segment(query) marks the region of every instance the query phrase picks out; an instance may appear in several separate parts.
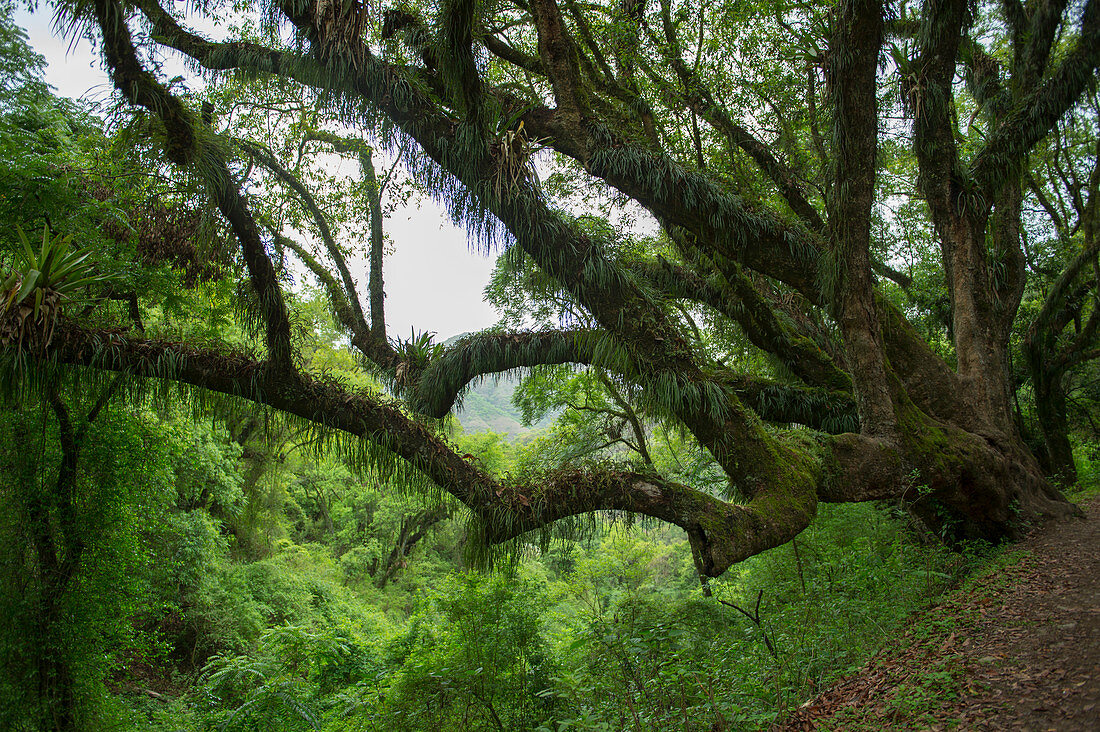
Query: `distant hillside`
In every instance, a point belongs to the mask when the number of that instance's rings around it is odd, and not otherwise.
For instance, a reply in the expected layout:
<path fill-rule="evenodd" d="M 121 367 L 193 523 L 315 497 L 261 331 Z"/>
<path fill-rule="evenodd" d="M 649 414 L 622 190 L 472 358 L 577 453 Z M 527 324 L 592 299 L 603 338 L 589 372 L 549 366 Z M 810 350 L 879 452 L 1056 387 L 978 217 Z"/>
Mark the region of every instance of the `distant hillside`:
<path fill-rule="evenodd" d="M 466 432 L 490 431 L 504 433 L 514 437 L 529 432 L 539 427 L 527 427 L 522 424 L 520 411 L 512 405 L 511 398 L 518 383 L 517 378 L 506 375 L 499 378 L 490 377 L 466 393 L 461 409 L 455 413 Z"/>
<path fill-rule="evenodd" d="M 513 406 L 511 399 L 519 380 L 518 376 L 511 374 L 502 374 L 498 377 L 490 376 L 470 389 L 465 395 L 461 409 L 455 413 L 466 432 L 472 433 L 490 431 L 506 434 L 512 438 L 546 427 L 553 421 L 554 417 L 550 416 L 530 427 L 526 427 L 522 424 L 520 411 Z M 451 345 L 466 334 L 449 338 L 444 344 Z"/>

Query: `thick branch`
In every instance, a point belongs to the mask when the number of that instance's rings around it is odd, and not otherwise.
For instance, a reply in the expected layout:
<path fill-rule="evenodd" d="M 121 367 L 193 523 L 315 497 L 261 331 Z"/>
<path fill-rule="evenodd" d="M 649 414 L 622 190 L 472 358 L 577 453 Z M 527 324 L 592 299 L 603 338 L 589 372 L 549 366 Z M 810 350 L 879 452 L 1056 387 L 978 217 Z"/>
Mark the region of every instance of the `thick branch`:
<path fill-rule="evenodd" d="M 521 333 L 489 333 L 470 336 L 459 341 L 425 369 L 405 396 L 414 410 L 435 418 L 441 418 L 450 412 L 458 398 L 469 384 L 480 377 L 519 368 L 531 368 L 536 366 L 571 363 L 586 364 L 593 362 L 593 349 L 590 345 L 598 334 L 586 331 L 542 331 Z"/>
<path fill-rule="evenodd" d="M 193 114 L 142 67 L 135 50 L 122 8 L 110 0 L 97 0 L 95 6 L 96 17 L 104 38 L 103 51 L 116 86 L 129 102 L 146 108 L 161 120 L 166 130 L 166 156 L 174 163 L 184 167 L 201 157 L 205 158 L 198 169 L 205 179 L 207 189 L 239 240 L 253 287 L 258 297 L 260 314 L 265 326 L 265 339 L 270 359 L 281 368 L 292 368 L 289 318 L 275 271 L 267 255 L 258 229 L 245 200 L 233 180 L 224 160 L 212 145 L 205 144 L 197 133 L 199 128 Z"/>
<path fill-rule="evenodd" d="M 620 139 L 608 130 L 600 130 L 594 137 L 593 153 L 588 162 L 588 170 L 649 209 L 669 228 L 680 227 L 693 234 L 709 250 L 790 285 L 814 303 L 822 302 L 817 280 L 817 263 L 822 242 L 815 235 L 800 226 L 786 222 L 769 209 L 754 206 L 741 197 L 731 194 L 702 172 L 688 171 L 662 153 L 642 149 Z"/>
<path fill-rule="evenodd" d="M 955 189 L 961 179 L 953 126 L 952 84 L 955 72 L 955 65 L 964 25 L 969 19 L 968 3 L 964 0 L 926 0 L 919 37 L 919 57 L 903 79 L 902 91 L 914 120 L 914 149 L 919 163 L 918 184 L 929 204 L 934 223 L 942 237 L 957 209 L 958 201 Z"/>
<path fill-rule="evenodd" d="M 783 363 L 808 384 L 838 390 L 851 390 L 851 379 L 807 336 L 797 332 L 777 317 L 772 309 L 743 273 L 723 271 L 723 277 L 706 279 L 695 272 L 662 259 L 653 265 L 635 265 L 637 271 L 673 297 L 705 304 L 740 324 L 744 333 L 754 345 L 766 352 L 775 354 Z"/>
<path fill-rule="evenodd" d="M 815 470 L 793 450 L 783 457 L 792 468 L 788 485 L 764 487 L 750 504 L 738 507 L 687 487 L 634 473 L 613 471 L 577 471 L 553 474 L 522 485 L 506 485 L 495 481 L 453 451 L 442 439 L 392 406 L 368 395 L 349 393 L 338 385 L 304 375 L 276 371 L 246 356 L 226 354 L 170 342 L 130 339 L 113 332 L 82 330 L 63 324 L 46 356 L 55 362 L 121 372 L 137 377 L 167 379 L 263 404 L 315 423 L 367 439 L 403 459 L 473 511 L 483 541 L 500 543 L 569 516 L 604 510 L 628 511 L 658 518 L 685 529 L 707 574 L 719 576 L 733 563 L 788 541 L 809 523 L 815 509 Z"/>
<path fill-rule="evenodd" d="M 482 40 L 486 47 L 491 53 L 499 58 L 530 73 L 540 76 L 545 76 L 545 71 L 539 58 L 527 54 L 510 45 L 492 34 L 486 34 Z"/>
<path fill-rule="evenodd" d="M 486 333 L 464 338 L 428 366 L 405 396 L 415 410 L 435 418 L 441 418 L 449 412 L 466 387 L 480 377 L 513 369 L 567 363 L 595 365 L 633 380 L 637 380 L 637 374 L 620 362 L 599 355 L 614 352 L 605 344 L 608 336 L 592 331 L 542 331 L 522 333 Z M 711 374 L 721 388 L 728 390 L 766 421 L 786 424 L 797 423 L 827 432 L 837 433 L 858 428 L 858 422 L 850 396 L 842 391 L 798 387 L 730 372 Z"/>
<path fill-rule="evenodd" d="M 874 200 L 878 130 L 877 67 L 883 37 L 882 0 L 851 0 L 838 6 L 835 34 L 831 42 L 827 72 L 829 99 L 833 112 L 834 159 L 828 204 L 829 218 L 828 231 L 837 263 L 832 301 L 847 352 L 862 431 L 872 436 L 896 439 L 898 428 L 882 349 L 882 336 L 870 259 L 870 234 L 872 207 Z"/>
<path fill-rule="evenodd" d="M 766 379 L 732 374 L 723 381 L 737 394 L 739 399 L 765 420 L 779 424 L 800 425 L 823 432 L 837 435 L 848 432 L 856 432 L 859 428 L 859 419 L 850 393 L 796 386 Z"/>
<path fill-rule="evenodd" d="M 1014 74 L 1023 89 L 1031 89 L 1043 75 L 1061 24 L 1063 14 L 1068 3 L 1067 0 L 1045 0 L 1034 4 L 1029 31 L 1026 35 L 1026 45 L 1022 48 L 1015 48 L 1016 59 Z"/>
<path fill-rule="evenodd" d="M 246 355 L 226 354 L 210 349 L 196 348 L 172 342 L 125 338 L 117 333 L 80 329 L 67 325 L 55 340 L 50 357 L 62 363 L 121 372 L 137 377 L 167 379 L 263 404 L 314 423 L 368 439 L 396 454 L 461 501 L 475 509 L 495 488 L 495 482 L 467 463 L 430 430 L 410 419 L 397 407 L 371 395 L 350 393 L 337 385 L 299 373 L 274 370 Z"/>
<path fill-rule="evenodd" d="M 970 166 L 970 175 L 988 200 L 992 201 L 1003 184 L 1008 180 L 1016 177 L 1028 153 L 1077 102 L 1095 75 L 1096 68 L 1100 63 L 1100 0 L 1089 0 L 1084 9 L 1077 41 L 1047 80 L 1018 102 L 1015 110 L 991 132 L 985 144 Z"/>
<path fill-rule="evenodd" d="M 518 493 L 514 500 L 522 504 L 521 496 L 535 505 L 546 505 L 546 510 L 530 512 L 541 521 L 556 520 L 596 510 L 611 509 L 645 514 L 679 526 L 687 532 L 693 552 L 703 573 L 712 577 L 718 577 L 733 564 L 765 550 L 788 542 L 809 524 L 816 510 L 816 498 L 812 489 L 791 491 L 775 487 L 762 490 L 754 500 L 743 506 L 727 503 L 691 488 L 639 473 L 610 471 L 602 472 L 572 471 L 550 475 L 527 496 Z M 521 512 L 512 528 L 497 540 L 508 538 L 539 527 L 524 520 Z"/>
<path fill-rule="evenodd" d="M 530 0 L 529 8 L 534 20 L 538 35 L 538 48 L 541 61 L 553 88 L 555 99 L 564 122 L 575 134 L 582 129 L 582 122 L 587 116 L 587 105 L 576 49 L 565 26 L 556 0 Z"/>

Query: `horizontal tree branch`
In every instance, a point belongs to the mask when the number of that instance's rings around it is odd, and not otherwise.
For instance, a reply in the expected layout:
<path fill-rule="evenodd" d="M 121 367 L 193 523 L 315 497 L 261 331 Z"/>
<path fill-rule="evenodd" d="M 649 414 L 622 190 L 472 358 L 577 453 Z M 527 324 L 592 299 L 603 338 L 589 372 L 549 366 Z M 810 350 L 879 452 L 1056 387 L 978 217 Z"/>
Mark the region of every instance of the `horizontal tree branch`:
<path fill-rule="evenodd" d="M 482 333 L 462 339 L 429 365 L 414 381 L 414 385 L 403 395 L 414 410 L 435 418 L 442 418 L 451 410 L 462 391 L 478 378 L 514 369 L 559 364 L 597 365 L 637 383 L 637 374 L 614 354 L 614 345 L 607 342 L 608 336 L 595 331 L 561 330 L 512 333 Z M 796 423 L 831 433 L 857 430 L 858 426 L 850 394 L 840 391 L 794 386 L 756 377 L 724 371 L 712 373 L 712 378 L 765 420 L 785 424 Z"/>
<path fill-rule="evenodd" d="M 376 395 L 347 392 L 342 385 L 301 374 L 285 372 L 244 354 L 225 353 L 175 342 L 128 338 L 114 331 L 84 329 L 67 322 L 60 324 L 53 342 L 45 354 L 46 362 L 123 373 L 131 377 L 165 379 L 265 405 L 316 424 L 363 438 L 402 459 L 474 512 L 479 537 L 490 544 L 510 540 L 565 518 L 595 511 L 622 511 L 650 516 L 684 528 L 706 573 L 717 577 L 733 563 L 790 540 L 811 521 L 816 503 L 816 471 L 806 459 L 793 452 L 788 456 L 795 469 L 790 483 L 767 486 L 747 505 L 732 504 L 686 486 L 638 473 L 605 469 L 568 469 L 516 484 L 500 483 L 460 456 L 440 437 Z M 11 345 L 0 352 L 6 358 L 13 355 Z"/>

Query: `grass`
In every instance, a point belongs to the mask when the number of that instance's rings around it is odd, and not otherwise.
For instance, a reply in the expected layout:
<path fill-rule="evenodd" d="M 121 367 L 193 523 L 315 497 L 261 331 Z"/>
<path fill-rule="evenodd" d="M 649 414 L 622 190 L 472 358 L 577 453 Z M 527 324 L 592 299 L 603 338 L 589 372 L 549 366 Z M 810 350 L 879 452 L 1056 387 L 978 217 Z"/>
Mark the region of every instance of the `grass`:
<path fill-rule="evenodd" d="M 846 695 L 846 699 L 830 700 L 828 696 L 818 701 L 831 711 L 826 718 L 815 718 L 820 729 L 857 732 L 885 730 L 940 729 L 962 729 L 966 723 L 953 709 L 961 697 L 977 695 L 983 690 L 975 683 L 970 669 L 956 648 L 968 629 L 981 621 L 983 608 L 994 603 L 1005 590 L 1019 582 L 1027 571 L 1028 552 L 1017 547 L 995 549 L 977 563 L 973 572 L 934 606 L 913 615 L 895 643 L 873 658 L 857 676 L 843 683 L 836 693 Z"/>

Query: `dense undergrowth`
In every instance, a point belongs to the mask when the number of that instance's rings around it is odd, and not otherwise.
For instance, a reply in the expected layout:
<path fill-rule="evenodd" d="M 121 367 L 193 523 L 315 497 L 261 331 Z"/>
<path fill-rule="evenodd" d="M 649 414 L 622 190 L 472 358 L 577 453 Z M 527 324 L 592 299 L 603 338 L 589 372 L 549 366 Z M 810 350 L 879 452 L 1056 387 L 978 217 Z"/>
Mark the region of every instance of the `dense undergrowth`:
<path fill-rule="evenodd" d="M 163 652 L 146 656 L 141 667 L 120 664 L 112 676 L 108 718 L 120 729 L 270 730 L 669 729 L 757 729 L 855 667 L 880 646 L 908 613 L 929 603 L 970 569 L 976 556 L 916 542 L 903 516 L 881 506 L 823 507 L 816 523 L 793 543 L 750 560 L 710 585 L 711 597 L 704 597 L 685 540 L 668 530 L 649 530 L 602 523 L 590 540 L 556 544 L 543 554 L 532 548 L 513 570 L 482 573 L 445 568 L 435 547 L 401 581 L 383 590 L 355 582 L 328 545 L 282 539 L 271 556 L 252 562 L 232 560 L 228 548 L 195 529 L 182 543 L 204 547 L 189 558 L 217 569 L 211 573 L 182 562 L 176 571 L 197 580 L 187 601 L 159 621 Z M 165 636 L 174 622 L 188 627 L 173 640 Z M 157 685 L 170 691 L 153 696 L 145 689 Z"/>
<path fill-rule="evenodd" d="M 762 729 L 858 666 L 895 637 L 906 618 L 976 574 L 981 577 L 1015 556 L 987 546 L 945 547 L 919 532 L 900 505 L 821 505 L 816 521 L 793 542 L 751 559 L 702 587 L 684 537 L 668 527 L 646 527 L 604 516 L 582 537 L 523 548 L 515 565 L 491 571 L 462 570 L 462 523 L 452 516 L 435 523 L 386 584 L 380 582 L 385 540 L 423 508 L 418 497 L 393 498 L 378 477 L 358 475 L 333 458 L 289 459 L 261 471 L 247 469 L 264 458 L 254 446 L 242 449 L 224 426 L 173 415 L 117 411 L 88 434 L 87 454 L 100 462 L 87 479 L 99 488 L 89 495 L 100 522 L 86 537 L 89 560 L 66 598 L 71 611 L 60 638 L 43 632 L 24 611 L 37 607 L 32 594 L 14 592 L 19 567 L 5 564 L 4 627 L 23 631 L 0 633 L 0 653 L 6 669 L 2 721 L 8 729 L 35 729 L 34 688 L 10 684 L 20 663 L 31 680 L 36 647 L 69 657 L 88 730 L 661 730 Z M 27 413 L 20 434 L 31 442 L 2 441 L 4 464 L 25 467 L 24 475 L 49 474 L 58 458 L 41 413 Z M 463 439 L 486 460 L 511 465 L 522 449 L 485 434 Z M 1082 448 L 1077 498 L 1097 493 L 1100 468 Z M 21 490 L 8 480 L 3 515 L 20 519 Z M 8 522 L 5 535 L 19 537 L 20 528 Z"/>

